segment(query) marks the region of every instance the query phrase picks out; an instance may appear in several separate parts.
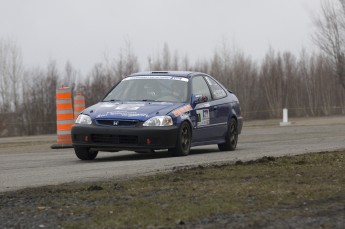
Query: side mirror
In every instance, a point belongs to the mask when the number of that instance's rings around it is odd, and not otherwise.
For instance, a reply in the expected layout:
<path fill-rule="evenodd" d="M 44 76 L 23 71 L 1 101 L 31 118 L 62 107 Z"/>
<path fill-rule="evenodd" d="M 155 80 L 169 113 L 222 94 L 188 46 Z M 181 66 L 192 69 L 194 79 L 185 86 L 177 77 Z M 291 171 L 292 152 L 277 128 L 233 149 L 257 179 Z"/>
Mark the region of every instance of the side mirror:
<path fill-rule="evenodd" d="M 204 95 L 192 95 L 191 104 L 194 105 L 201 103 L 206 102 L 208 101 L 208 97 Z"/>

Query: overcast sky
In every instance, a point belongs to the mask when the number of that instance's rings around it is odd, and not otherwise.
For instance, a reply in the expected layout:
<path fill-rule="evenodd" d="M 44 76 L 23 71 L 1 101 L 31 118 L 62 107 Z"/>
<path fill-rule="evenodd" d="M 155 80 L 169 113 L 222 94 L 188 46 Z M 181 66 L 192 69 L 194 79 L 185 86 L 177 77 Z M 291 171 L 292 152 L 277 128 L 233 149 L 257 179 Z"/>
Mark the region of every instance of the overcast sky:
<path fill-rule="evenodd" d="M 125 48 L 125 39 L 130 40 L 134 52 L 139 58 L 141 69 L 147 67 L 147 58 L 162 50 L 164 43 L 167 43 L 172 53 L 177 50 L 181 57 L 187 54 L 192 64 L 199 59 L 209 59 L 225 39 L 230 46 L 236 47 L 256 60 L 262 59 L 270 46 L 277 51 L 290 51 L 296 54 L 304 47 L 308 50 L 316 49 L 311 40 L 311 35 L 314 30 L 312 19 L 312 15 L 319 11 L 320 0 L 0 0 L 0 38 L 9 38 L 15 41 L 21 50 L 24 62 L 26 67 L 37 66 L 45 67 L 49 60 L 56 60 L 59 67 L 63 67 L 68 60 L 78 69 L 85 73 L 89 72 L 96 62 L 103 62 L 105 52 L 112 58 L 116 58 L 121 48 Z"/>

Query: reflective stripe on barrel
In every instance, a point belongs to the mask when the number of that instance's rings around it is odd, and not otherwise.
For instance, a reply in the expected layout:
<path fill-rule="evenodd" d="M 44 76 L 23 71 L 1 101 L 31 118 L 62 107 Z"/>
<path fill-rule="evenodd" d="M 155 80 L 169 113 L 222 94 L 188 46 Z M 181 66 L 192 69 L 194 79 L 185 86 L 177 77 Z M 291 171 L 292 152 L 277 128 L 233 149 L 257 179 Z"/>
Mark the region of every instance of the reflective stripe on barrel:
<path fill-rule="evenodd" d="M 73 119 L 73 114 L 69 111 L 71 110 L 57 110 L 57 121 L 69 120 Z"/>
<path fill-rule="evenodd" d="M 74 119 L 71 94 L 71 89 L 68 87 L 63 87 L 62 85 L 62 87 L 56 90 L 56 103 L 57 125 L 57 143 L 60 144 L 70 144 L 72 143 L 71 136 L 71 128 L 74 123 Z"/>
<path fill-rule="evenodd" d="M 70 99 L 58 100 L 56 102 L 56 109 L 60 111 L 69 110 L 73 111 L 71 110 L 73 109 L 72 106 L 72 102 L 71 97 Z"/>
<path fill-rule="evenodd" d="M 74 119 L 78 119 L 77 118 L 81 111 L 83 111 L 85 108 L 85 98 L 81 93 L 77 93 L 74 97 Z"/>

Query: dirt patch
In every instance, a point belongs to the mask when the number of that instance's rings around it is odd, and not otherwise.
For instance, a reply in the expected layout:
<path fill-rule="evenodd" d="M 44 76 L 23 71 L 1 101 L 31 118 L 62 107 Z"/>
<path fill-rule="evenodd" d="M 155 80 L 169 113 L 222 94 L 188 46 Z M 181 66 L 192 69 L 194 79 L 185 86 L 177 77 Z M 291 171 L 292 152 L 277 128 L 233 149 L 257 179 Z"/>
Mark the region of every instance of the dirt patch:
<path fill-rule="evenodd" d="M 255 161 L 240 162 L 230 165 L 199 166 L 192 168 L 175 169 L 172 173 L 147 176 L 124 181 L 114 180 L 105 182 L 87 183 L 76 183 L 28 189 L 0 194 L 0 228 L 164 228 L 342 228 L 345 223 L 345 166 L 345 151 L 316 153 L 290 157 L 265 157 Z"/>

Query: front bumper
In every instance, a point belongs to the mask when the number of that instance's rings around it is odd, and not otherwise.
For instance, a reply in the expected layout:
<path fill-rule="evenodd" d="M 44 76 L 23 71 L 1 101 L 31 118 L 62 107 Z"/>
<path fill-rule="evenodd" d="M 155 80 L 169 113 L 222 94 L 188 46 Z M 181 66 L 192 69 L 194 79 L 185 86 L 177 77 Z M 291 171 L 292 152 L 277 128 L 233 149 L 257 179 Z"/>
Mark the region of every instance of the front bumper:
<path fill-rule="evenodd" d="M 72 143 L 74 147 L 89 147 L 95 150 L 106 151 L 126 150 L 163 149 L 174 148 L 176 143 L 178 131 L 178 126 L 160 127 L 145 127 L 141 126 L 133 127 L 116 127 L 98 126 L 94 124 L 90 125 L 85 125 L 75 124 L 72 128 L 71 132 L 72 136 Z"/>

